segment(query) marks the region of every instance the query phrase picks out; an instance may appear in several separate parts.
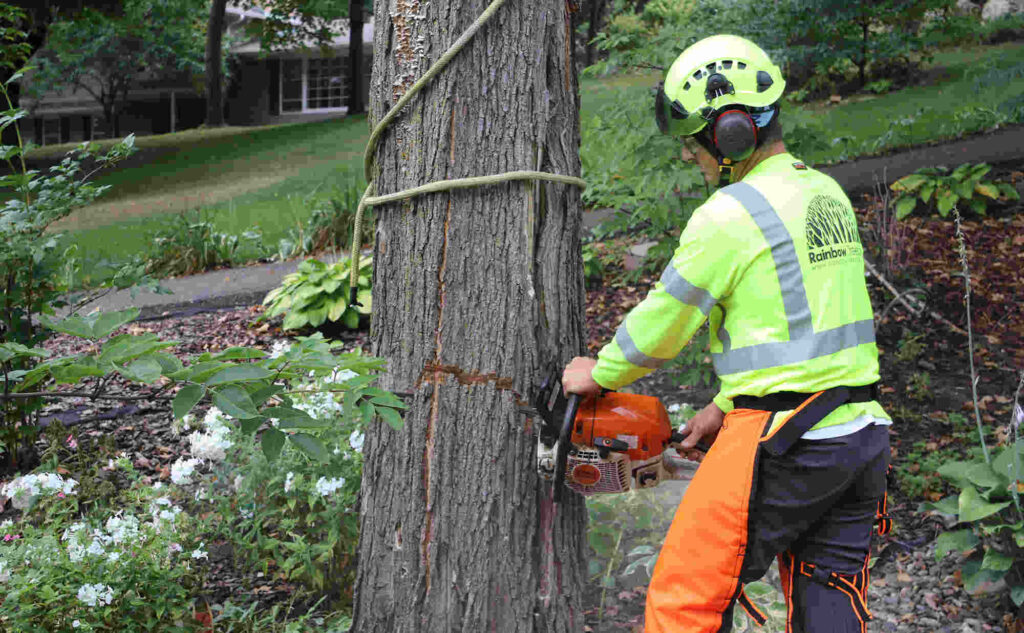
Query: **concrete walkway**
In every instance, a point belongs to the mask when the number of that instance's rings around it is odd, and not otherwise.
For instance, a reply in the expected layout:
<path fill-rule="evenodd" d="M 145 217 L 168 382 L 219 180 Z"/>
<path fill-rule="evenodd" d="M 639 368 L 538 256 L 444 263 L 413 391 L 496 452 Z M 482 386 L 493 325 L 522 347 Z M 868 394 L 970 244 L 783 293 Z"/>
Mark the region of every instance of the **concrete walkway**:
<path fill-rule="evenodd" d="M 284 276 L 294 271 L 302 260 L 255 265 L 166 280 L 161 284 L 173 293 L 169 295 L 139 291 L 134 298 L 128 290 L 113 293 L 91 305 L 88 309 L 119 310 L 134 306 L 141 308 L 141 318 L 157 318 L 185 311 L 260 304 L 268 292 L 279 285 Z M 875 182 L 891 182 L 924 166 L 945 165 L 951 167 L 967 162 L 1005 163 L 1020 160 L 1024 169 L 1024 126 L 1012 126 L 987 135 L 976 136 L 957 141 L 916 148 L 884 156 L 866 158 L 820 168 L 838 181 L 850 195 L 874 191 Z M 604 209 L 584 213 L 584 228 L 589 230 L 615 214 L 616 210 Z"/>

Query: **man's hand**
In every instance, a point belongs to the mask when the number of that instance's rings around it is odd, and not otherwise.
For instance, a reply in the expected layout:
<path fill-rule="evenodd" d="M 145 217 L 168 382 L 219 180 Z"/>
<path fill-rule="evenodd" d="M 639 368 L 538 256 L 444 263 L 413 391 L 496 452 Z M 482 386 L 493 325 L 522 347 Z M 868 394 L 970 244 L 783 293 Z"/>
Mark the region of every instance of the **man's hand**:
<path fill-rule="evenodd" d="M 684 440 L 678 444 L 680 454 L 689 456 L 699 440 L 704 439 L 708 446 L 712 444 L 723 424 L 725 413 L 713 402 L 705 407 L 686 423 L 685 428 L 680 431 L 686 435 Z"/>
<path fill-rule="evenodd" d="M 563 391 L 566 396 L 573 393 L 585 396 L 599 395 L 602 387 L 594 381 L 591 374 L 597 363 L 596 359 L 584 357 L 575 357 L 563 371 L 562 381 Z"/>

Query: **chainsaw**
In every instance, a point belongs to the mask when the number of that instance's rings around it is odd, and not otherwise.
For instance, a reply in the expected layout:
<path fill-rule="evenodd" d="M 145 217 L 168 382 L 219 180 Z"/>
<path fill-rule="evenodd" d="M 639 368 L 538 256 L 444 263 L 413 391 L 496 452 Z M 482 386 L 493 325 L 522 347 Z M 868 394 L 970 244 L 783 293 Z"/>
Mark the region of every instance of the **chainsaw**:
<path fill-rule="evenodd" d="M 557 374 L 552 374 L 542 384 L 534 403 L 536 412 L 543 422 L 538 435 L 537 461 L 540 478 L 553 482 L 555 503 L 559 502 L 565 486 L 585 496 L 606 493 L 617 493 L 655 487 L 665 480 L 690 480 L 698 464 L 683 458 L 669 445 L 683 440 L 685 435 L 673 431 L 667 411 L 662 403 L 655 397 L 615 392 L 607 392 L 584 400 L 577 393 L 565 397 Z M 701 444 L 697 448 L 707 451 L 707 445 Z"/>

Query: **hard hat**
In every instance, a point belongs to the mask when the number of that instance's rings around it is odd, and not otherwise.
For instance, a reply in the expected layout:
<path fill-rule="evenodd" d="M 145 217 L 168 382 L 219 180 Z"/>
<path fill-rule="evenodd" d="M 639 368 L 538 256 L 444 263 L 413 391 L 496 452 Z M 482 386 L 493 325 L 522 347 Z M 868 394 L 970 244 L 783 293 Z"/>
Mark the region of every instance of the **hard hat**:
<path fill-rule="evenodd" d="M 675 136 L 689 136 L 697 133 L 716 120 L 719 114 L 727 110 L 726 106 L 743 106 L 757 127 L 764 127 L 769 123 L 775 111 L 771 106 L 779 100 L 785 88 L 785 81 L 779 68 L 759 46 L 744 38 L 734 35 L 715 35 L 696 42 L 684 51 L 671 66 L 662 85 L 657 92 L 655 112 L 659 128 L 665 133 Z"/>

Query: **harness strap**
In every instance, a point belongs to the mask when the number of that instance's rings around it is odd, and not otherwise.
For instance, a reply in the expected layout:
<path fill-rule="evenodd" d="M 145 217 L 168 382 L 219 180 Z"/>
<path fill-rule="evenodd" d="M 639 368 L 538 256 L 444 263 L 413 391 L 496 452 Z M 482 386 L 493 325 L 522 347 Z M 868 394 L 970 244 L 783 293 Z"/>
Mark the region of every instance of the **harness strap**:
<path fill-rule="evenodd" d="M 843 575 L 817 567 L 813 564 L 800 561 L 798 573 L 805 577 L 809 577 L 812 581 L 840 591 L 848 596 L 854 611 L 862 625 L 873 618 L 866 605 L 863 595 L 862 587 L 866 587 L 866 578 L 862 578 L 864 570 L 852 576 Z"/>
<path fill-rule="evenodd" d="M 888 534 L 891 530 L 893 523 L 891 516 L 887 513 L 887 503 L 888 485 L 887 488 L 878 504 L 876 515 L 877 534 L 884 535 Z M 887 471 L 887 481 L 890 482 L 894 479 L 894 471 L 892 465 L 890 464 Z"/>
<path fill-rule="evenodd" d="M 748 597 L 745 592 L 745 588 L 741 584 L 737 599 L 739 604 L 751 619 L 755 622 L 757 626 L 764 626 L 767 622 L 767 618 Z"/>
<path fill-rule="evenodd" d="M 795 410 L 803 403 L 814 394 L 788 391 L 781 391 L 758 397 L 742 395 L 733 398 L 734 407 L 776 412 Z M 849 403 L 856 403 L 872 401 L 878 399 L 878 382 L 867 385 L 854 387 L 845 387 L 849 392 Z M 825 392 L 841 388 L 835 387 Z"/>

